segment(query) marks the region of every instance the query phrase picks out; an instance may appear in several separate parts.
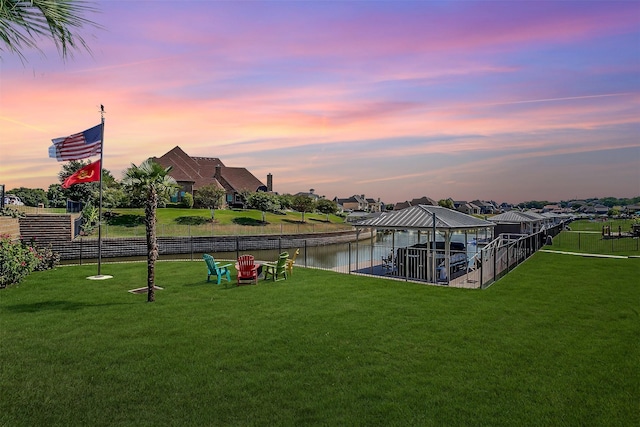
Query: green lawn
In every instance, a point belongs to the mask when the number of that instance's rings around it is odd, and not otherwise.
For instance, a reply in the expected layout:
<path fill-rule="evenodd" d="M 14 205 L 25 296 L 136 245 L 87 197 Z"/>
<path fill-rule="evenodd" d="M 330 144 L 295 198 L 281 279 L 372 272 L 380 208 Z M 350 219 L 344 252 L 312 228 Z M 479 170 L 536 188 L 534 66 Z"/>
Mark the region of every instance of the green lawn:
<path fill-rule="evenodd" d="M 266 224 L 262 222 L 262 212 L 255 210 L 215 210 L 213 222 L 211 219 L 211 210 L 204 209 L 159 208 L 157 212 L 157 228 L 159 236 L 198 236 L 221 235 L 274 234 L 295 234 L 315 232 L 338 231 L 352 228 L 350 224 L 346 224 L 343 218 L 335 215 L 329 215 L 329 221 L 325 214 L 305 214 L 305 223 L 301 221 L 301 214 L 297 212 L 288 212 L 281 214 L 266 213 L 265 219 Z M 145 236 L 144 219 L 144 209 L 113 209 L 114 216 L 108 219 L 104 228 L 105 237 Z"/>
<path fill-rule="evenodd" d="M 626 219 L 608 219 L 604 221 L 598 220 L 577 220 L 570 223 L 569 226 L 573 231 L 592 231 L 601 233 L 604 226 L 610 226 L 612 233 L 617 233 L 620 226 L 622 232 L 630 232 L 632 224 L 638 220 Z"/>
<path fill-rule="evenodd" d="M 486 291 L 453 289 L 299 268 L 288 281 L 241 287 L 207 284 L 204 262 L 162 262 L 157 265 L 157 302 L 146 303 L 146 295 L 132 295 L 126 290 L 146 285 L 146 264 L 104 264 L 102 273 L 115 276 L 107 281 L 89 281 L 85 277 L 96 273 L 96 266 L 66 267 L 30 275 L 22 284 L 0 291 L 1 387 L 0 426 L 132 425 L 218 426 L 279 425 L 361 425 L 390 426 L 639 425 L 639 413 L 640 259 L 597 259 L 539 252 Z"/>
<path fill-rule="evenodd" d="M 553 238 L 553 244 L 544 248 L 548 250 L 573 252 L 599 254 L 607 254 L 627 256 L 636 256 L 640 255 L 640 239 L 628 237 L 617 238 L 620 229 L 623 235 L 630 232 L 634 221 L 629 219 L 622 220 L 610 220 L 605 222 L 601 221 L 582 220 L 574 221 L 569 224 L 571 231 L 563 231 L 558 235 Z M 611 227 L 611 235 L 614 238 L 603 238 L 602 231 L 604 225 Z"/>

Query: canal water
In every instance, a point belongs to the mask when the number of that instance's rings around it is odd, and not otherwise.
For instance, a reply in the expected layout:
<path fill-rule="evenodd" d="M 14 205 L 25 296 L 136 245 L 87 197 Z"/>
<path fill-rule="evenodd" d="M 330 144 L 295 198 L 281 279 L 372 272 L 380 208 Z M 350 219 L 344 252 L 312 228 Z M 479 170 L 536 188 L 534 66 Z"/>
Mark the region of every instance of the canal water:
<path fill-rule="evenodd" d="M 380 264 L 383 257 L 386 257 L 399 248 L 427 242 L 428 237 L 426 233 L 419 233 L 415 231 L 398 231 L 394 232 L 378 232 L 374 239 L 367 239 L 356 242 L 346 243 L 283 249 L 292 257 L 296 249 L 301 249 L 296 261 L 296 265 L 347 272 L 355 268 L 364 268 Z M 209 253 L 217 260 L 236 260 L 238 256 L 247 253 L 253 254 L 256 260 L 273 262 L 278 259 L 279 249 L 240 251 Z M 472 234 L 452 233 L 452 242 L 460 242 L 465 244 L 468 259 L 472 258 L 479 250 L 475 242 L 485 240 L 487 236 Z M 188 253 L 183 254 L 159 255 L 159 261 L 176 260 L 202 260 L 202 253 Z M 103 262 L 120 262 L 145 261 L 147 256 L 137 257 L 115 258 L 103 259 Z M 62 264 L 96 263 L 97 259 L 85 259 L 83 260 L 67 260 Z M 444 241 L 443 237 L 438 233 L 435 240 Z"/>

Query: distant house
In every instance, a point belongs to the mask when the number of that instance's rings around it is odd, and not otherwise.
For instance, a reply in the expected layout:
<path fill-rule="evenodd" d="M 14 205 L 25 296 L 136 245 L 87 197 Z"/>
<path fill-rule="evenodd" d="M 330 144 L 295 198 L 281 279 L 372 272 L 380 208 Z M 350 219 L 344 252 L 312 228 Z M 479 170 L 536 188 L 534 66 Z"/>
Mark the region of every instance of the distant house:
<path fill-rule="evenodd" d="M 367 211 L 368 204 L 364 196 L 356 195 L 346 198 L 340 198 L 336 197 L 332 200 L 341 207 L 345 211 Z"/>
<path fill-rule="evenodd" d="M 401 202 L 394 204 L 394 211 L 404 209 L 408 207 L 421 205 L 434 206 L 438 206 L 438 202 L 426 196 L 424 196 L 420 198 L 415 198 L 410 201 Z"/>
<path fill-rule="evenodd" d="M 610 208 L 604 205 L 600 204 L 595 203 L 597 204 L 588 204 L 580 207 L 579 212 L 589 215 L 606 215 Z"/>
<path fill-rule="evenodd" d="M 640 205 L 628 205 L 624 207 L 623 210 L 625 214 L 632 215 L 640 213 Z"/>
<path fill-rule="evenodd" d="M 479 214 L 493 214 L 497 212 L 498 210 L 497 206 L 496 206 L 491 202 L 483 201 L 479 200 L 475 200 L 471 202 L 469 202 L 473 205 L 477 206 L 480 210 Z"/>
<path fill-rule="evenodd" d="M 470 215 L 476 215 L 480 214 L 480 208 L 465 201 L 454 201 L 452 200 L 454 207 L 454 209 L 460 212 Z"/>
<path fill-rule="evenodd" d="M 513 209 L 513 207 L 511 204 L 504 202 L 499 205 L 500 212 L 507 212 Z"/>
<path fill-rule="evenodd" d="M 306 196 L 316 201 L 319 199 L 323 198 L 323 196 L 316 195 L 313 189 L 312 189 L 308 192 L 299 192 L 293 195 L 296 196 Z"/>
<path fill-rule="evenodd" d="M 383 210 L 384 205 L 380 200 L 379 198 L 376 200 L 372 198 L 367 198 L 366 200 L 368 207 L 368 211 L 373 213 L 382 212 Z"/>
<path fill-rule="evenodd" d="M 267 177 L 267 185 L 265 185 L 245 168 L 225 166 L 219 158 L 211 157 L 192 157 L 186 154 L 180 147 L 176 146 L 161 157 L 154 157 L 153 160 L 165 167 L 172 167 L 170 174 L 181 187 L 178 193 L 171 201 L 179 201 L 187 193 L 196 194 L 199 188 L 209 185 L 213 185 L 225 191 L 225 201 L 228 206 L 234 207 L 243 206 L 241 193 L 245 191 L 253 192 L 258 191 L 272 191 L 272 177 L 270 173 Z"/>
<path fill-rule="evenodd" d="M 557 204 L 548 204 L 550 205 L 545 205 L 542 210 L 543 213 L 550 212 L 558 212 L 558 213 L 563 211 L 561 206 Z"/>

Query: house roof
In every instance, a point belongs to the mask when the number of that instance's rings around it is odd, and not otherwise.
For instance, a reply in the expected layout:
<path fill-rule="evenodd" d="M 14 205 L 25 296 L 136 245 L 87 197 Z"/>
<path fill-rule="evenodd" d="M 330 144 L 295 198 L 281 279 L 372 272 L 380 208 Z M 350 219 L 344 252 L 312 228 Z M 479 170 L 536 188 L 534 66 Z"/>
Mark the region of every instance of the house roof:
<path fill-rule="evenodd" d="M 223 185 L 228 184 L 233 190 L 238 191 L 244 190 L 255 191 L 262 187 L 266 192 L 266 186 L 245 168 L 235 167 L 220 167 L 220 173 L 222 180 L 218 179 Z"/>
<path fill-rule="evenodd" d="M 259 188 L 265 185 L 245 168 L 227 167 L 219 158 L 213 157 L 191 157 L 184 152 L 178 145 L 171 150 L 159 158 L 152 158 L 164 167 L 172 166 L 170 174 L 177 182 L 192 182 L 195 190 L 206 185 L 213 184 L 228 191 L 238 191 L 246 189 L 250 191 L 255 191 Z M 216 168 L 220 166 L 220 175 L 216 177 Z"/>
<path fill-rule="evenodd" d="M 458 211 L 439 206 L 423 205 L 412 206 L 398 211 L 385 212 L 374 218 L 367 219 L 354 224 L 357 227 L 373 227 L 379 229 L 406 229 L 429 230 L 433 229 L 434 225 L 434 213 L 435 215 L 435 228 L 441 230 L 469 230 L 481 228 L 494 227 L 494 223 L 471 216 Z"/>
<path fill-rule="evenodd" d="M 153 159 L 164 167 L 172 167 L 170 174 L 177 182 L 192 182 L 196 188 L 210 184 L 215 184 L 222 188 L 222 186 L 214 177 L 215 165 L 225 166 L 219 158 L 210 158 L 200 157 L 194 158 L 187 155 L 178 145 L 171 150 L 159 158 L 155 157 Z"/>

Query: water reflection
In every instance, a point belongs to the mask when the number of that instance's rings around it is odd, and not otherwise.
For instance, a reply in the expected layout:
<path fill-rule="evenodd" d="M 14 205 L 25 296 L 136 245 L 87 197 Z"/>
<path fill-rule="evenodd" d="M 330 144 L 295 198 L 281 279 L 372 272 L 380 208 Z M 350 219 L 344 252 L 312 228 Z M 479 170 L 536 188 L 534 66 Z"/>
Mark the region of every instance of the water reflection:
<path fill-rule="evenodd" d="M 296 265 L 348 272 L 355 269 L 381 264 L 383 257 L 387 257 L 390 253 L 400 248 L 428 242 L 428 234 L 415 231 L 398 231 L 394 232 L 380 232 L 372 239 L 364 239 L 356 242 L 307 247 L 301 246 Z M 208 252 L 217 260 L 236 260 L 239 255 L 250 253 L 259 261 L 276 261 L 281 250 L 277 248 L 265 250 L 236 251 L 226 252 Z M 472 234 L 452 233 L 452 241 L 465 243 L 468 259 L 474 256 L 478 250 L 475 239 L 482 240 L 488 236 Z M 202 253 L 195 253 L 183 254 L 160 254 L 159 260 L 202 260 Z M 121 262 L 146 261 L 146 256 L 136 256 L 138 257 L 103 258 L 103 262 Z M 83 260 L 65 260 L 62 264 L 96 263 L 97 259 L 85 259 Z M 282 251 L 287 251 L 292 256 L 297 248 L 283 248 Z M 443 241 L 444 237 L 438 233 L 436 237 L 436 241 Z"/>

